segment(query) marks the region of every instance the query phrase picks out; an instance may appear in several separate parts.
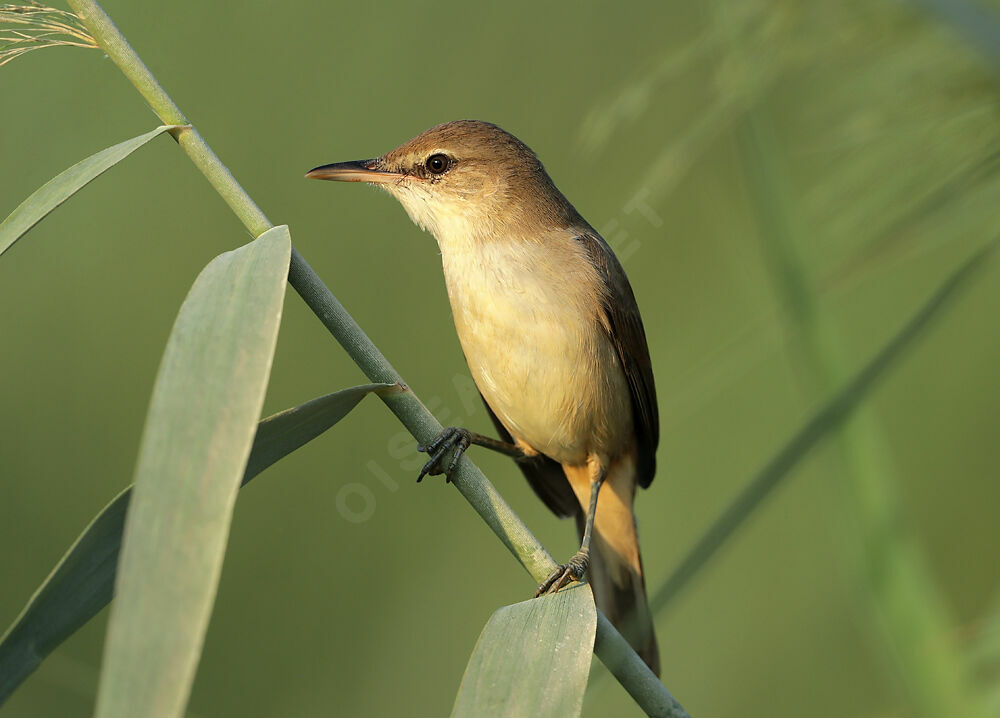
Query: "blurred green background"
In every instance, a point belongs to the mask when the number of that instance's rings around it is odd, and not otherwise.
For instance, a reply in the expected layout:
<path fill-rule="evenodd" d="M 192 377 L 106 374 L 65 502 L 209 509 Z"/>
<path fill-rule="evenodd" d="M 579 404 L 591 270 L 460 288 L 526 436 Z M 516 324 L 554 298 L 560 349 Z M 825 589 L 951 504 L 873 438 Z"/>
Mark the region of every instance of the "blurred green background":
<path fill-rule="evenodd" d="M 289 223 L 297 247 L 442 422 L 488 428 L 452 328 L 436 247 L 388 196 L 367 188 L 305 181 L 302 173 L 317 164 L 376 156 L 437 122 L 467 117 L 494 121 L 535 148 L 559 187 L 620 252 L 645 318 L 663 418 L 659 476 L 637 502 L 648 585 L 653 593 L 716 514 L 838 384 L 884 344 L 957 265 L 998 234 L 999 64 L 975 42 L 1000 26 L 973 20 L 964 31 L 920 6 L 892 2 L 526 3 L 204 3 L 187 6 L 108 0 L 106 9 L 165 87 L 274 223 Z M 694 716 L 906 716 L 916 714 L 866 581 L 850 452 L 864 453 L 870 474 L 889 486 L 947 617 L 946 634 L 981 687 L 999 681 L 998 585 L 1000 270 L 994 261 L 878 388 L 848 437 L 814 452 L 683 593 L 656 616 L 666 684 Z M 190 706 L 190 716 L 443 715 L 449 710 L 478 633 L 494 608 L 527 598 L 535 586 L 454 489 L 435 479 L 416 486 L 414 443 L 378 401 L 369 398 L 336 429 L 266 472 L 240 494 L 220 590 Z M 249 237 L 172 140 L 163 137 L 118 166 L 47 219 L 0 260 L 0 620 L 6 626 L 91 517 L 130 480 L 153 378 L 177 309 L 200 268 Z M 83 157 L 159 124 L 118 70 L 97 51 L 60 48 L 33 53 L 0 68 L 0 214 L 4 215 L 47 179 Z M 265 414 L 365 379 L 293 292 L 289 291 Z M 107 612 L 58 649 L 2 710 L 5 717 L 88 715 L 92 711 Z M 507 459 L 478 450 L 473 457 L 556 558 L 575 549 L 574 527 L 551 517 Z M 790 302 L 775 263 L 775 234 L 783 234 L 816 304 Z M 593 684 L 583 715 L 633 715 L 639 711 L 614 680 Z"/>

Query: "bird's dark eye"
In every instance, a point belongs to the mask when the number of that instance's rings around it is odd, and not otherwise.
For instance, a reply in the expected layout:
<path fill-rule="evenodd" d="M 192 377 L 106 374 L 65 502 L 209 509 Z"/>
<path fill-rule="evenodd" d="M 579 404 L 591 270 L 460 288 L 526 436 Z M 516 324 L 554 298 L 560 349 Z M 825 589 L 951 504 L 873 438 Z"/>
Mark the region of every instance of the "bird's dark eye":
<path fill-rule="evenodd" d="M 426 169 L 431 173 L 437 175 L 442 174 L 449 169 L 451 162 L 449 157 L 443 154 L 437 153 L 439 154 L 434 154 L 427 158 L 425 165 Z"/>

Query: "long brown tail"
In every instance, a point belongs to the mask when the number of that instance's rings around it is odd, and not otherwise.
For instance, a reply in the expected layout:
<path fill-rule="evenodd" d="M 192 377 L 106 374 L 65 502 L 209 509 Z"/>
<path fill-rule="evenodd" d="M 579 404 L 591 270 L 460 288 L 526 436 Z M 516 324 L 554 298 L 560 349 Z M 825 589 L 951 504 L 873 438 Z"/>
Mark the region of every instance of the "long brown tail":
<path fill-rule="evenodd" d="M 635 470 L 633 457 L 627 455 L 612 464 L 598 498 L 588 577 L 597 605 L 628 641 L 656 675 L 660 673 L 659 656 L 652 616 L 648 606 L 636 525 L 632 507 L 635 489 Z M 589 478 L 585 467 L 565 467 L 563 467 L 582 504 L 589 501 Z M 582 509 L 577 515 L 577 527 L 582 538 L 585 514 Z M 581 489 L 587 486 L 585 494 Z"/>

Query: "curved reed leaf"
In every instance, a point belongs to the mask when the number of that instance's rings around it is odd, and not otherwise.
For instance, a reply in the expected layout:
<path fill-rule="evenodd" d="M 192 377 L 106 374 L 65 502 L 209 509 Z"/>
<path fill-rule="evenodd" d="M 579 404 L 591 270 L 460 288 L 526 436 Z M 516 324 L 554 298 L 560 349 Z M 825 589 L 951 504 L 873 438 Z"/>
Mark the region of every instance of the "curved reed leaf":
<path fill-rule="evenodd" d="M 244 485 L 252 478 L 277 461 L 317 437 L 342 419 L 368 394 L 397 391 L 399 385 L 387 384 L 367 384 L 346 389 L 319 397 L 268 417 L 259 424 L 242 483 Z"/>
<path fill-rule="evenodd" d="M 0 640 L 0 706 L 55 648 L 93 617 L 111 601 L 126 514 L 132 491 L 131 485 L 113 499 L 84 530 L 32 597 L 19 616 Z M 394 390 L 395 385 L 368 384 L 325 395 L 260 421 L 242 482 L 243 486 L 269 466 L 315 438 L 340 421 L 371 391 Z"/>
<path fill-rule="evenodd" d="M 79 162 L 53 178 L 25 199 L 0 225 L 0 256 L 4 252 L 48 214 L 87 184 L 139 148 L 161 134 L 179 126 L 173 125 L 163 125 L 151 131 L 103 150 Z"/>
<path fill-rule="evenodd" d="M 570 717 L 580 715 L 595 640 L 597 616 L 592 593 L 588 585 L 580 584 L 554 594 L 504 607 L 495 612 L 482 631 L 466 669 L 452 713 L 452 718 L 488 718 L 501 716 Z"/>
<path fill-rule="evenodd" d="M 190 692 L 219 579 L 236 494 L 248 460 L 270 371 L 282 307 L 291 247 L 286 225 L 267 231 L 251 243 L 215 258 L 201 273 L 182 305 L 166 348 L 155 385 L 138 459 L 132 501 L 127 517 L 95 713 L 98 718 L 182 715 Z"/>
<path fill-rule="evenodd" d="M 0 641 L 0 707 L 54 649 L 99 612 L 112 598 L 114 577 L 126 512 L 131 494 L 130 486 L 114 498 L 88 525 L 33 595 Z"/>

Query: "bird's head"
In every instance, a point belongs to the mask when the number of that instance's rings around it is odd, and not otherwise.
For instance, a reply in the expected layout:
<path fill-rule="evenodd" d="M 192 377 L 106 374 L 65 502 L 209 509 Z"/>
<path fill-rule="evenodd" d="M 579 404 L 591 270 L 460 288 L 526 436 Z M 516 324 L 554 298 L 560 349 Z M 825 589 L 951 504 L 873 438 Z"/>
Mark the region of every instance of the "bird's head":
<path fill-rule="evenodd" d="M 518 139 L 495 125 L 479 121 L 461 120 L 435 126 L 382 156 L 373 159 L 322 165 L 305 174 L 308 178 L 353 182 L 365 182 L 382 187 L 399 200 L 415 223 L 434 234 L 439 242 L 481 240 L 521 233 L 531 226 L 533 230 L 567 226 L 576 216 L 575 211 L 556 188 L 533 152 Z"/>

